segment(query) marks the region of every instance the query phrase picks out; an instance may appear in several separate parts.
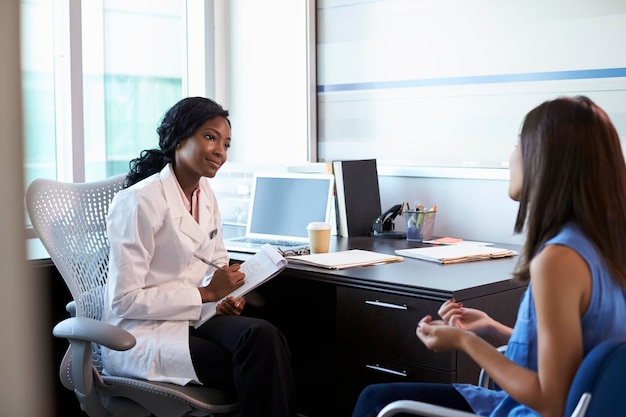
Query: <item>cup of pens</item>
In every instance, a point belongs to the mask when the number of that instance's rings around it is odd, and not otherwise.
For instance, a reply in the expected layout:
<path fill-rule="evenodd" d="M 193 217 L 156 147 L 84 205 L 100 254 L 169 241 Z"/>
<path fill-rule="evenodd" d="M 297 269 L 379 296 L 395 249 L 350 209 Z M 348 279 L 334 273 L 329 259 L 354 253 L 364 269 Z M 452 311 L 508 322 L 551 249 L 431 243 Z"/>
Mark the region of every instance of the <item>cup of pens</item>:
<path fill-rule="evenodd" d="M 421 242 L 424 240 L 428 240 L 432 239 L 433 235 L 436 212 L 436 205 L 430 209 L 419 207 L 414 210 L 403 210 L 402 214 L 404 218 L 406 226 L 406 241 Z"/>

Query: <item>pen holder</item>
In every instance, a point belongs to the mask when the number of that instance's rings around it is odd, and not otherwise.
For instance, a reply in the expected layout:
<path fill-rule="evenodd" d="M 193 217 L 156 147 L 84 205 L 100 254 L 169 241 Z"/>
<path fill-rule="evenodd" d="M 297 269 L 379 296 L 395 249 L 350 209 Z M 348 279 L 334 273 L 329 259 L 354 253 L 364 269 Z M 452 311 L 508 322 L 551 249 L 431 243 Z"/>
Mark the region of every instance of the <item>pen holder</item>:
<path fill-rule="evenodd" d="M 435 221 L 436 211 L 408 210 L 404 210 L 403 214 L 406 226 L 406 237 L 407 241 L 420 242 L 432 239 Z"/>

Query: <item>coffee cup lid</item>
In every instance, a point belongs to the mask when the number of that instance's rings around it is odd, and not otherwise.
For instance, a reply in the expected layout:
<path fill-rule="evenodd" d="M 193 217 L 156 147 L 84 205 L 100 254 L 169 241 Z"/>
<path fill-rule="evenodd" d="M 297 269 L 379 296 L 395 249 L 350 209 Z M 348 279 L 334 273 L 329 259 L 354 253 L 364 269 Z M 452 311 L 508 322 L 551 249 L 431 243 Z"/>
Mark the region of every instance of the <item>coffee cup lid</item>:
<path fill-rule="evenodd" d="M 311 222 L 307 224 L 307 229 L 312 230 L 321 230 L 330 229 L 331 227 L 332 226 L 328 223 L 324 222 Z"/>

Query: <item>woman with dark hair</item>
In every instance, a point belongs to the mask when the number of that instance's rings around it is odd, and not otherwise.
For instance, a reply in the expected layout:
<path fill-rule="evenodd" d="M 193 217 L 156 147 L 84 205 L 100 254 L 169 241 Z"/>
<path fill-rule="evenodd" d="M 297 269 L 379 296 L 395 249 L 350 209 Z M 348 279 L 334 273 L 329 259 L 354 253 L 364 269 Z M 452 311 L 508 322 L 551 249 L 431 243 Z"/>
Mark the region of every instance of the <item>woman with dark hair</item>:
<path fill-rule="evenodd" d="M 520 203 L 515 228 L 516 233 L 526 232 L 525 244 L 513 277 L 529 284 L 520 304 L 517 320 L 513 329 L 495 321 L 484 312 L 466 307 L 452 299 L 443 303 L 438 312 L 440 320 L 425 316 L 417 326 L 416 335 L 430 349 L 435 351 L 462 350 L 474 359 L 491 377 L 500 389 L 490 390 L 467 384 L 404 383 L 371 385 L 362 391 L 352 417 L 374 416 L 388 403 L 401 399 L 411 399 L 463 410 L 486 416 L 563 416 L 570 383 L 585 355 L 600 342 L 615 336 L 626 335 L 626 258 L 623 253 L 626 246 L 626 168 L 618 134 L 606 113 L 587 97 L 561 98 L 543 103 L 527 114 L 517 145 L 511 156 L 509 196 Z M 506 355 L 500 354 L 493 345 L 507 344 Z"/>
<path fill-rule="evenodd" d="M 131 332 L 137 340 L 135 348 L 122 352 L 103 349 L 103 364 L 106 373 L 184 385 L 189 383 L 236 388 L 243 416 L 295 416 L 295 393 L 288 346 L 282 334 L 267 321 L 240 315 L 246 299 L 229 297 L 217 305 L 217 315 L 196 329 L 191 324 L 199 319 L 203 303 L 218 301 L 243 284 L 245 277 L 237 264 L 231 265 L 224 245 L 217 201 L 209 183 L 226 160 L 231 141 L 231 128 L 227 111 L 214 101 L 199 97 L 182 99 L 166 112 L 158 129 L 159 148 L 141 151 L 140 157 L 131 161 L 124 189 L 115 196 L 110 206 L 107 223 L 107 230 L 110 246 L 109 270 L 105 296 L 104 320 Z M 194 255 L 209 259 L 221 268 L 209 267 Z"/>

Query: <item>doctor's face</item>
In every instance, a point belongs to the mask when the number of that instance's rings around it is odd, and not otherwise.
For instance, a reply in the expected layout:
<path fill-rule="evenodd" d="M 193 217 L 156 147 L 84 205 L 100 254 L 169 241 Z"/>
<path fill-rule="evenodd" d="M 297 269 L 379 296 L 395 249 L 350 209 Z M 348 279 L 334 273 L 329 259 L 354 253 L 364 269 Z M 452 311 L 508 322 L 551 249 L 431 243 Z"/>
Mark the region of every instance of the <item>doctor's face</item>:
<path fill-rule="evenodd" d="M 177 174 L 182 173 L 186 176 L 202 176 L 213 178 L 222 165 L 227 161 L 227 151 L 230 146 L 231 138 L 230 126 L 228 122 L 224 117 L 219 116 L 208 120 L 196 130 L 192 136 L 181 141 L 176 149 L 175 158 L 175 163 Z"/>

